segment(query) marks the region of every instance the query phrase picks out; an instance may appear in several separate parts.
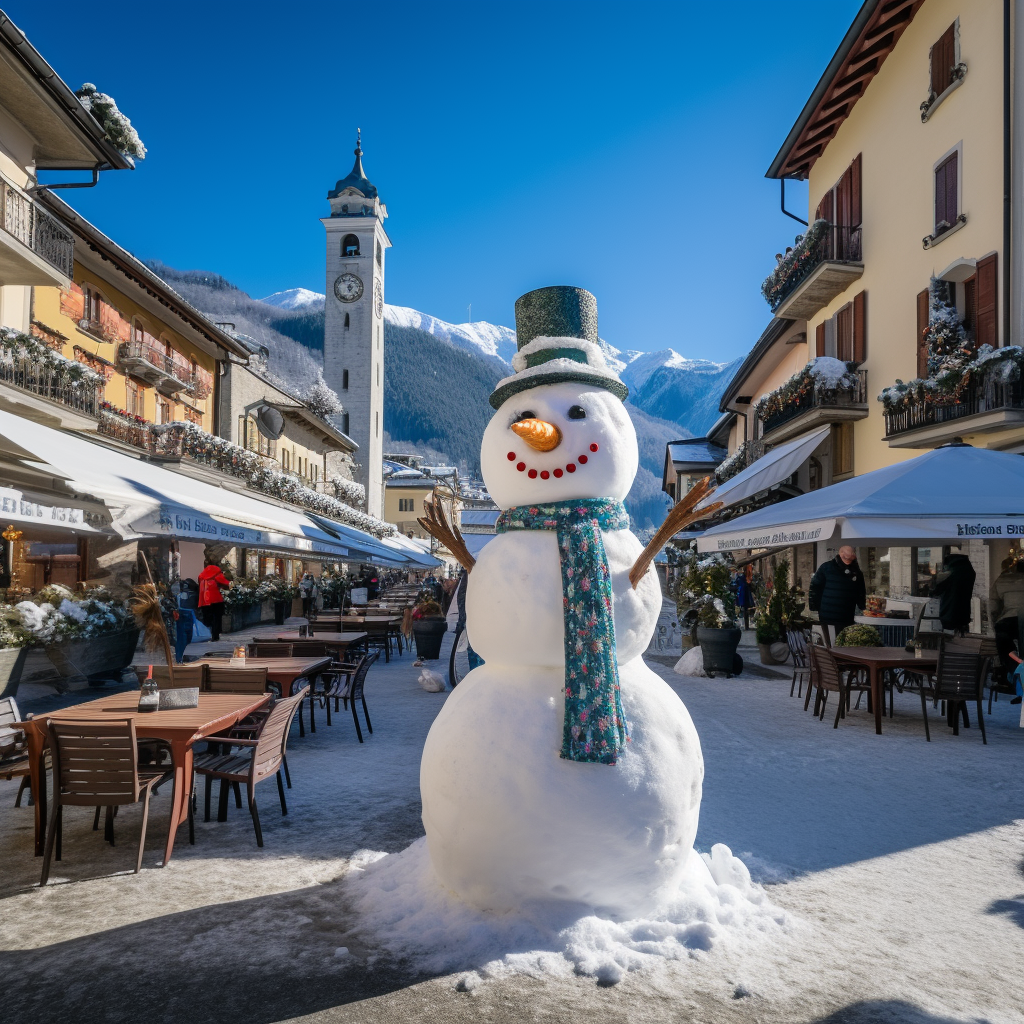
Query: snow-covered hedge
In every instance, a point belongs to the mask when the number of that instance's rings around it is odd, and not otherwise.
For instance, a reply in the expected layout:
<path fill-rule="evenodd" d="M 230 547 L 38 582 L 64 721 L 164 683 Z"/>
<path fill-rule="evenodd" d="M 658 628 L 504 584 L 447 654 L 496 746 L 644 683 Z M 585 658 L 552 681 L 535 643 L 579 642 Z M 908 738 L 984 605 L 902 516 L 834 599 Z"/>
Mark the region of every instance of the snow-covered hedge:
<path fill-rule="evenodd" d="M 747 466 L 747 453 L 744 446 L 740 445 L 735 451 L 716 467 L 715 474 L 716 481 L 720 484 L 734 476 Z"/>
<path fill-rule="evenodd" d="M 182 454 L 203 461 L 227 460 L 246 480 L 250 487 L 369 533 L 378 538 L 395 535 L 397 529 L 392 525 L 369 515 L 336 498 L 308 487 L 293 477 L 270 467 L 258 454 L 222 438 L 211 435 L 195 424 L 180 422 L 149 426 L 154 435 L 173 430 L 182 431 Z"/>
<path fill-rule="evenodd" d="M 107 94 L 99 92 L 94 84 L 85 82 L 75 94 L 80 100 L 82 104 L 97 120 L 116 149 L 124 155 L 137 159 L 145 159 L 146 149 L 130 121 L 118 108 L 113 98 Z"/>
<path fill-rule="evenodd" d="M 776 267 L 763 283 L 761 287 L 762 294 L 774 312 L 778 306 L 789 284 L 794 278 L 805 276 L 818 261 L 813 251 L 831 226 L 827 220 L 819 219 L 811 224 L 805 233 L 796 236 L 794 246 L 787 251 L 778 262 Z"/>
<path fill-rule="evenodd" d="M 62 386 L 85 389 L 97 387 L 105 382 L 103 375 L 76 361 L 67 358 L 37 338 L 11 328 L 0 327 L 0 364 L 11 366 L 17 361 L 24 360 L 34 362 L 48 369 L 59 379 Z"/>
<path fill-rule="evenodd" d="M 818 394 L 831 391 L 855 391 L 859 386 L 859 377 L 853 368 L 854 364 L 845 362 L 832 357 L 822 356 L 812 360 L 777 389 L 764 395 L 755 403 L 753 411 L 761 420 L 784 410 L 787 406 L 798 404 L 809 394 Z"/>
<path fill-rule="evenodd" d="M 130 628 L 133 624 L 133 617 L 124 604 L 113 599 L 109 592 L 100 587 L 76 596 L 70 589 L 58 584 L 51 584 L 38 592 L 33 598 L 14 604 L 0 604 L 0 647 L 38 646 L 57 643 L 68 640 L 92 638 Z"/>
<path fill-rule="evenodd" d="M 927 378 L 916 378 L 906 382 L 898 378 L 894 385 L 884 389 L 878 396 L 885 412 L 898 412 L 915 405 L 923 404 L 948 405 L 958 403 L 965 389 L 972 383 L 982 385 L 990 381 L 1003 384 L 1020 380 L 1024 361 L 1024 347 L 1010 346 L 996 349 L 984 344 L 977 351 L 976 357 L 968 362 L 951 362 L 934 375 Z"/>

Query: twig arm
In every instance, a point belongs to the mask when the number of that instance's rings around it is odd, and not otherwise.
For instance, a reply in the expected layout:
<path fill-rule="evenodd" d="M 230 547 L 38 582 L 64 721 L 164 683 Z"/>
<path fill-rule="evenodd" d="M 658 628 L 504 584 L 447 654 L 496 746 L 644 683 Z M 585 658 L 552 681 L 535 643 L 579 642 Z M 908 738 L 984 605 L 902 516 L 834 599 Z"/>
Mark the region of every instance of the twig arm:
<path fill-rule="evenodd" d="M 722 502 L 716 503 L 698 510 L 696 506 L 709 494 L 711 478 L 706 476 L 690 490 L 672 509 L 655 535 L 646 545 L 630 571 L 629 578 L 634 590 L 646 573 L 652 561 L 673 536 L 692 522 L 705 518 L 722 507 Z"/>
<path fill-rule="evenodd" d="M 416 520 L 424 530 L 451 552 L 467 571 L 471 571 L 476 562 L 469 550 L 458 527 L 449 522 L 439 498 L 431 497 L 423 500 L 425 516 Z"/>

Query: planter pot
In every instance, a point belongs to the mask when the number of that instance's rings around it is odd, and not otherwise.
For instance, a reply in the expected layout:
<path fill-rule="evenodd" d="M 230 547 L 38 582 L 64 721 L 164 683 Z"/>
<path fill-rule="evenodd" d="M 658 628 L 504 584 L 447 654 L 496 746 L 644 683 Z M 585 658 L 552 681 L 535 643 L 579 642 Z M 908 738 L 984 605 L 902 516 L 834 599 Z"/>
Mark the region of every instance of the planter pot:
<path fill-rule="evenodd" d="M 275 602 L 271 601 L 264 601 L 253 607 L 254 615 L 249 625 L 257 625 L 263 622 L 270 622 L 275 620 Z"/>
<path fill-rule="evenodd" d="M 292 602 L 287 600 L 274 601 L 274 621 L 276 625 L 283 625 L 291 608 Z"/>
<path fill-rule="evenodd" d="M 789 653 L 788 644 L 781 642 L 774 642 L 770 644 L 758 643 L 761 663 L 765 665 L 771 665 L 784 664 L 788 659 Z"/>
<path fill-rule="evenodd" d="M 58 690 L 67 689 L 70 683 L 85 678 L 95 685 L 102 685 L 109 680 L 120 681 L 122 670 L 131 664 L 139 640 L 139 629 L 134 628 L 87 639 L 72 640 L 46 647 L 44 652 L 60 678 Z"/>
<path fill-rule="evenodd" d="M 728 679 L 733 675 L 738 675 L 742 670 L 742 660 L 736 652 L 742 636 L 742 630 L 738 628 L 728 629 L 720 629 L 698 626 L 696 630 L 697 636 L 702 652 L 704 669 L 708 676 L 713 678 L 716 672 L 723 672 Z"/>
<path fill-rule="evenodd" d="M 444 633 L 447 631 L 447 623 L 443 618 L 415 620 L 412 624 L 412 629 L 415 640 L 418 657 L 424 660 L 437 660 L 440 656 L 440 650 Z"/>
<path fill-rule="evenodd" d="M 0 698 L 16 696 L 25 662 L 30 650 L 29 646 L 20 648 L 6 648 L 0 649 Z"/>

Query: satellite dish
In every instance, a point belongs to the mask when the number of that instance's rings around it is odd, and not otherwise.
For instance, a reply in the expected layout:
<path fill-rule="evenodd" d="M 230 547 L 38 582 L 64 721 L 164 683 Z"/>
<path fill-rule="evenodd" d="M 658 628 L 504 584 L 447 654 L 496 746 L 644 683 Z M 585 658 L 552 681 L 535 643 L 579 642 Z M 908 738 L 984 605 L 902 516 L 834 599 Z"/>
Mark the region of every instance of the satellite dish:
<path fill-rule="evenodd" d="M 280 411 L 270 405 L 262 405 L 256 410 L 255 417 L 256 426 L 260 434 L 271 440 L 278 440 L 284 432 L 285 422 L 284 418 Z"/>

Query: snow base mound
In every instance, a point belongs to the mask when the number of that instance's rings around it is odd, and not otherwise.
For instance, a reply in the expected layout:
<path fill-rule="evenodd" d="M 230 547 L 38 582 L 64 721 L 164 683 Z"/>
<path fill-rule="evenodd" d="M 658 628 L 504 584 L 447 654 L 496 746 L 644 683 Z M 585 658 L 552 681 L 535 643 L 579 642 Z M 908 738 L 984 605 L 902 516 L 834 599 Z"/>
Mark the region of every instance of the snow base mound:
<path fill-rule="evenodd" d="M 720 942 L 761 941 L 791 931 L 792 918 L 771 903 L 761 887 L 752 882 L 746 866 L 723 844 L 714 845 L 710 855 L 691 853 L 691 868 L 677 890 L 666 894 L 655 911 L 635 920 L 612 920 L 587 913 L 577 905 L 553 904 L 522 913 L 491 914 L 469 907 L 436 879 L 424 837 L 397 855 L 361 851 L 353 859 L 343 886 L 358 920 L 345 941 L 396 960 L 417 973 L 441 974 L 467 970 L 475 972 L 459 982 L 469 992 L 483 979 L 519 972 L 535 976 L 579 974 L 594 977 L 601 984 L 615 984 L 628 972 L 652 966 L 657 962 L 701 956 Z"/>
<path fill-rule="evenodd" d="M 691 677 L 706 677 L 703 662 L 703 654 L 700 646 L 694 646 L 683 654 L 673 667 L 674 672 L 681 675 Z"/>

